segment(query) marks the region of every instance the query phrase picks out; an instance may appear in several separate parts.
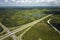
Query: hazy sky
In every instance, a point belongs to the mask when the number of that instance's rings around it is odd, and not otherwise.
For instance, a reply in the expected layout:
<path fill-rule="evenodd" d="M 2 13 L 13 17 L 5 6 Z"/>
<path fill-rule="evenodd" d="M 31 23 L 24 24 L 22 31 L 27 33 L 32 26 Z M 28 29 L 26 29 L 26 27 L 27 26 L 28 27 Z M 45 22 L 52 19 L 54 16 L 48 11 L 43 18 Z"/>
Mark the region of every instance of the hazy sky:
<path fill-rule="evenodd" d="M 60 0 L 0 0 L 0 6 L 60 6 Z"/>

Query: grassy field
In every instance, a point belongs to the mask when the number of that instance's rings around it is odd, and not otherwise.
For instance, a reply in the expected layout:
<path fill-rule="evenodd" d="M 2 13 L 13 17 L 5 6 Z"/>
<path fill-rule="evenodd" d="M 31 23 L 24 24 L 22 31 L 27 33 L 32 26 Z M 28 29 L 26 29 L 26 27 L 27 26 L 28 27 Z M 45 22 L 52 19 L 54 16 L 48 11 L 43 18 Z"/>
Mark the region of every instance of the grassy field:
<path fill-rule="evenodd" d="M 60 34 L 59 34 L 50 26 L 46 23 L 49 18 L 53 19 L 52 23 L 53 22 L 55 22 L 60 23 L 60 17 L 59 19 L 60 15 L 53 15 L 53 16 L 48 18 L 44 20 L 42 21 L 44 22 L 41 22 L 36 25 L 30 30 L 25 34 L 24 33 L 23 40 L 60 40 Z"/>
<path fill-rule="evenodd" d="M 0 34 L 1 37 L 3 35 L 6 34 L 6 32 L 2 32 L 4 33 Z"/>
<path fill-rule="evenodd" d="M 40 22 L 42 23 L 39 23 L 36 25 L 30 30 L 25 34 L 24 33 L 23 40 L 60 40 L 60 35 L 52 28 L 46 23 L 44 22 Z"/>
<path fill-rule="evenodd" d="M 60 14 L 58 15 L 54 15 L 51 17 L 52 21 L 51 22 L 55 23 L 59 23 L 60 25 Z"/>
<path fill-rule="evenodd" d="M 48 14 L 48 13 L 50 14 L 49 11 L 48 12 L 47 14 L 43 12 L 46 11 L 46 9 L 41 9 L 41 10 L 40 9 L 31 9 L 31 10 L 20 10 L 20 9 L 4 9 L 4 10 L 0 10 L 1 13 L 0 13 L 0 22 L 2 22 L 6 27 L 11 28 L 11 30 L 17 29 L 18 27 L 17 26 L 23 25 L 31 22 L 38 19 L 40 19 L 42 17 Z M 30 29 L 27 33 L 23 35 L 23 40 L 60 40 L 60 35 L 53 28 L 46 23 L 47 21 L 50 18 L 52 19 L 57 20 L 56 22 L 59 22 L 60 23 L 60 18 L 59 19 L 60 15 L 54 15 L 42 21 L 41 22 L 33 26 L 33 28 Z M 14 40 L 11 37 L 9 37 L 3 40 Z M 16 33 L 17 36 L 19 36 L 24 30 L 20 32 Z M 1 34 L 0 36 L 6 33 Z M 3 11 L 4 11 L 4 12 Z M 59 21 L 58 21 L 59 20 Z M 53 21 L 54 22 L 54 21 Z"/>
<path fill-rule="evenodd" d="M 0 10 L 1 14 L 0 12 L 0 22 L 2 22 L 5 26 L 10 27 L 15 27 L 21 25 L 26 24 L 33 21 L 38 19 L 44 16 L 45 15 L 47 14 L 44 14 L 44 10 L 46 9 L 40 9 L 42 10 L 38 9 L 34 9 L 28 10 L 30 9 L 26 10 L 16 9 L 3 9 L 5 10 Z M 4 12 L 3 13 L 3 11 L 4 11 Z"/>
<path fill-rule="evenodd" d="M 13 40 L 13 38 L 12 37 L 8 37 L 4 39 L 2 40 Z"/>

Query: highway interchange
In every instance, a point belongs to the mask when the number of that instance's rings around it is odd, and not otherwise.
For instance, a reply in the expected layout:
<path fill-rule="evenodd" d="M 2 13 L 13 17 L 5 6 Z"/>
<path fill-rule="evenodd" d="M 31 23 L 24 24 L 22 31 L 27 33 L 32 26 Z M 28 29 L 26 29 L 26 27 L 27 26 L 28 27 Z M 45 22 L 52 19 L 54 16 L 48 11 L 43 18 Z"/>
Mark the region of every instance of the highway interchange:
<path fill-rule="evenodd" d="M 0 26 L 4 29 L 5 33 L 6 31 L 7 33 L 1 36 L 0 35 L 0 40 L 2 40 L 10 36 L 15 40 L 22 40 L 22 36 L 28 31 L 36 24 L 45 19 L 53 15 L 51 14 L 48 15 L 43 17 L 37 20 L 27 24 L 21 26 L 21 27 L 16 29 L 12 31 L 10 31 L 7 27 L 0 23 Z M 15 34 L 16 33 L 21 31 L 24 30 L 25 28 L 26 30 L 17 37 Z"/>

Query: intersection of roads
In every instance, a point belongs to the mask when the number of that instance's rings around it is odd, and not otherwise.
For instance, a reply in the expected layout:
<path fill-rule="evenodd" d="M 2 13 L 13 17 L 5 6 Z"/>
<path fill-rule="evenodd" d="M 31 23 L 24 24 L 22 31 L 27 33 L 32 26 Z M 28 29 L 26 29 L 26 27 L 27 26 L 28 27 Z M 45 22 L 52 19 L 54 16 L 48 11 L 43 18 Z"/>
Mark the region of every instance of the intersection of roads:
<path fill-rule="evenodd" d="M 2 40 L 10 36 L 11 37 L 15 40 L 22 40 L 22 36 L 28 31 L 36 24 L 45 19 L 53 15 L 51 14 L 48 15 L 43 17 L 30 23 L 23 25 L 19 28 L 15 29 L 16 30 L 11 31 L 5 26 L 1 23 L 0 22 L 0 26 L 4 29 L 5 33 L 6 31 L 7 33 L 1 36 L 0 35 L 0 40 Z M 23 33 L 21 33 L 18 37 L 15 35 L 16 33 L 22 31 L 23 30 L 26 29 Z"/>

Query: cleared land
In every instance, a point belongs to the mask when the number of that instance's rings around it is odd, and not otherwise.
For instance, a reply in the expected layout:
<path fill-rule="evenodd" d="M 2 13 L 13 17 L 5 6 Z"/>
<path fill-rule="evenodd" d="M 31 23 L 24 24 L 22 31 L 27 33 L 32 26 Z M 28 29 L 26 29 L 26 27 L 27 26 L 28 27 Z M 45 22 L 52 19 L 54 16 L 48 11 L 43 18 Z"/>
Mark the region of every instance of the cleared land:
<path fill-rule="evenodd" d="M 39 23 L 36 25 L 23 36 L 23 40 L 40 40 L 38 39 L 45 40 L 60 40 L 60 35 L 52 28 L 46 23 L 44 22 L 40 22 L 42 23 Z"/>
<path fill-rule="evenodd" d="M 26 24 L 41 18 L 42 17 L 48 14 L 50 14 L 49 10 L 47 14 L 43 11 L 45 11 L 45 9 L 40 9 L 42 10 L 38 9 L 27 10 L 13 9 L 3 9 L 5 10 L 0 10 L 1 14 L 0 12 L 0 22 L 1 22 L 6 26 L 7 26 L 8 29 L 12 30 L 16 30 L 15 29 L 20 27 L 16 27 L 18 26 Z M 59 21 L 60 18 L 59 19 L 60 16 L 56 15 L 58 16 L 54 15 L 48 18 L 33 26 L 28 32 L 24 34 L 22 38 L 24 39 L 22 40 L 60 40 L 60 36 L 49 24 L 48 26 L 47 20 L 50 18 L 54 19 L 58 19 Z M 14 40 L 10 37 L 7 38 L 3 40 Z M 20 31 L 19 33 L 17 32 L 16 35 L 19 36 L 20 35 Z M 20 29 L 17 30 L 19 31 Z M 4 12 L 3 13 L 3 11 L 4 11 Z M 52 13 L 52 12 L 51 11 L 51 13 Z M 57 22 L 58 22 L 58 21 L 57 20 Z M 33 25 L 33 24 L 32 23 L 32 25 Z M 12 28 L 13 29 L 11 29 L 11 28 Z M 23 29 L 23 31 L 24 31 L 24 30 Z M 22 31 L 21 30 L 21 32 L 22 32 Z M 3 35 L 3 34 L 2 33 L 2 35 Z M 60 22 L 59 22 L 59 23 L 60 23 Z M 15 32 L 16 32 L 16 31 L 15 31 Z"/>

